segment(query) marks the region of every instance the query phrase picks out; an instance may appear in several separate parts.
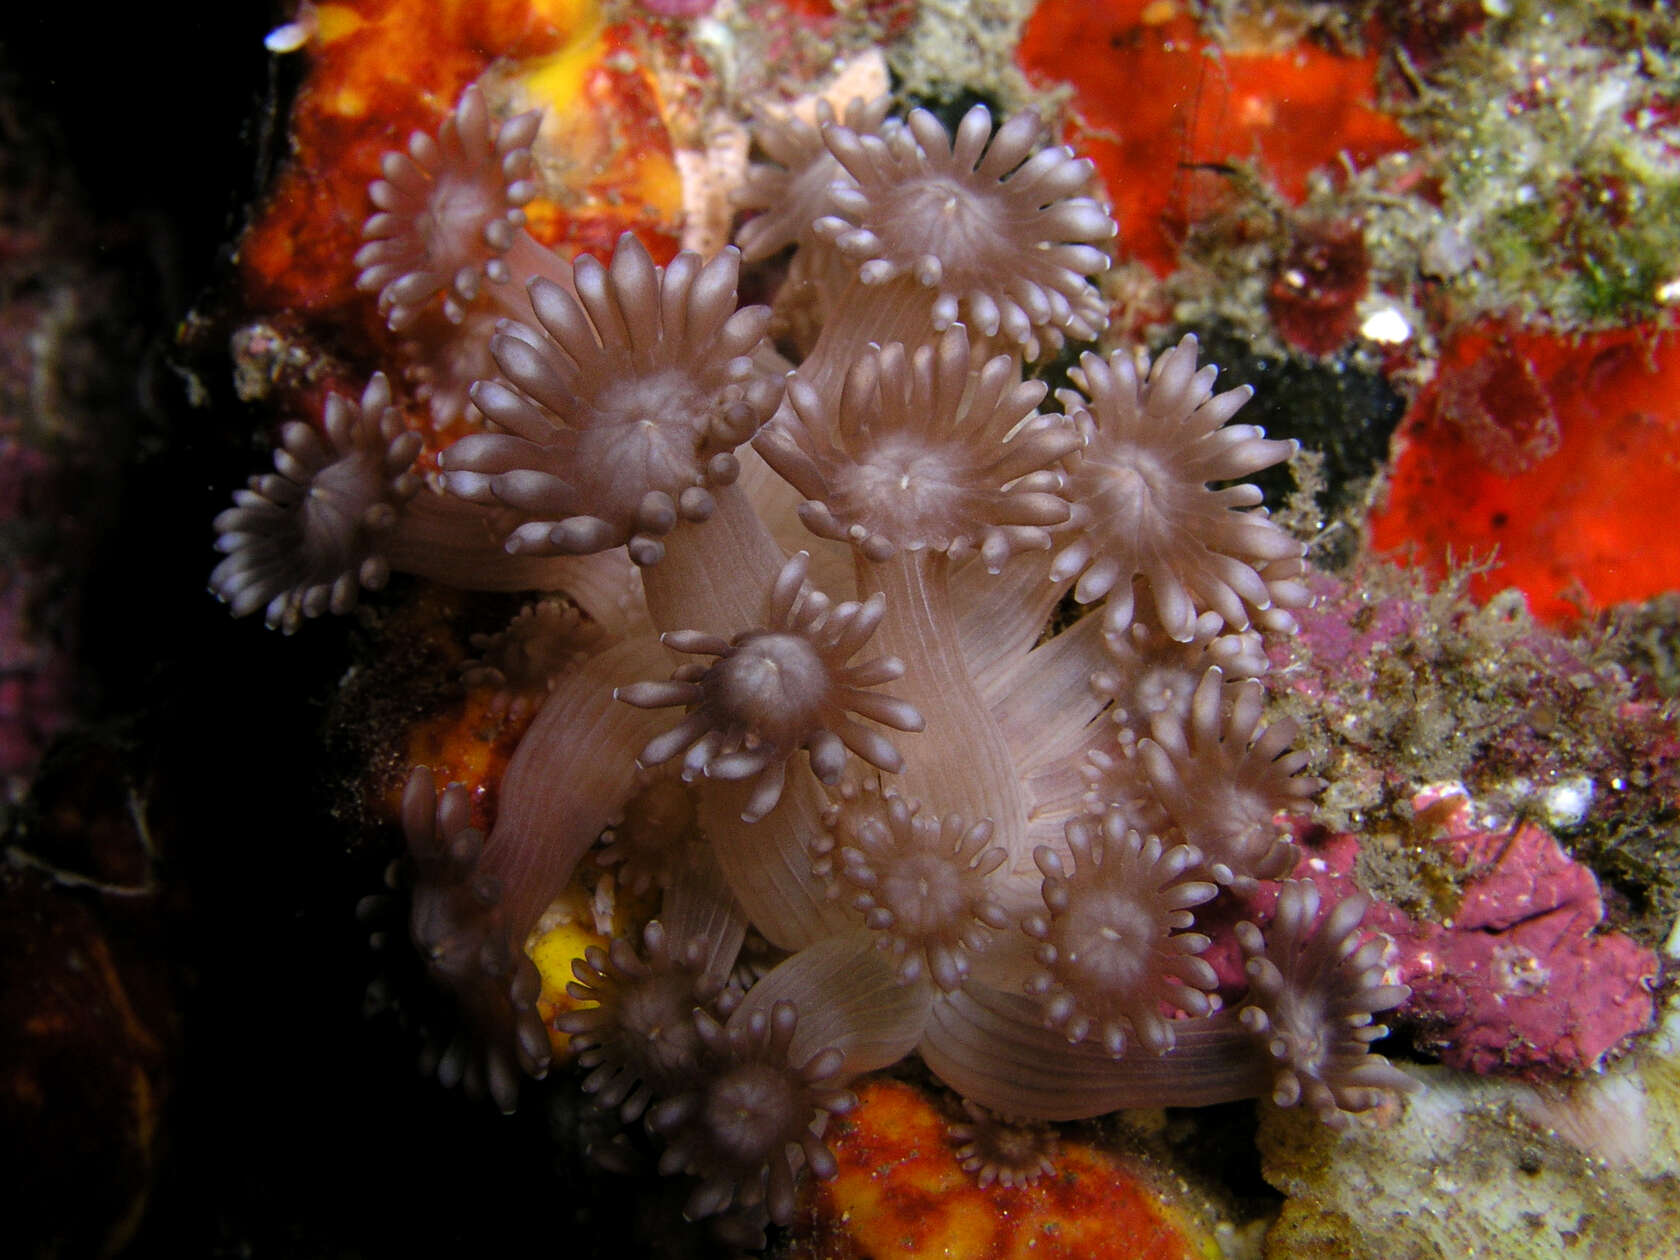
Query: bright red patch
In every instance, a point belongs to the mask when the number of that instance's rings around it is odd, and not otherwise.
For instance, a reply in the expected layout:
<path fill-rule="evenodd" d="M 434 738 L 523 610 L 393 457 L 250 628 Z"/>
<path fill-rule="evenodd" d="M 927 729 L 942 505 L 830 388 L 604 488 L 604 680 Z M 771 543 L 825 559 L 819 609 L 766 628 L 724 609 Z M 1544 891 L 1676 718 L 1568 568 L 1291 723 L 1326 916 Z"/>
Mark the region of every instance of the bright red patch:
<path fill-rule="evenodd" d="M 1184 5 L 1165 0 L 1042 0 L 1025 30 L 1017 58 L 1024 70 L 1043 79 L 1065 81 L 1074 88 L 1072 144 L 1095 161 L 1114 205 L 1124 251 L 1165 275 L 1174 268 L 1185 229 L 1224 199 L 1228 177 L 1209 167 L 1251 159 L 1284 197 L 1295 203 L 1303 198 L 1309 172 L 1337 161 L 1344 152 L 1359 166 L 1411 144 L 1396 122 L 1376 107 L 1377 56 L 1348 57 L 1303 43 L 1281 52 L 1211 51 Z"/>
<path fill-rule="evenodd" d="M 1666 517 L 1680 497 L 1680 335 L 1617 331 L 1578 337 L 1477 327 L 1456 333 L 1444 349 L 1437 381 L 1415 401 L 1403 424 L 1387 504 L 1373 519 L 1373 544 L 1382 551 L 1416 547 L 1419 560 L 1439 574 L 1454 562 L 1498 552 L 1498 564 L 1472 588 L 1482 597 L 1511 585 L 1523 589 L 1536 615 L 1558 621 L 1575 615 L 1571 592 L 1592 607 L 1644 599 L 1674 587 L 1680 577 L 1680 534 Z"/>

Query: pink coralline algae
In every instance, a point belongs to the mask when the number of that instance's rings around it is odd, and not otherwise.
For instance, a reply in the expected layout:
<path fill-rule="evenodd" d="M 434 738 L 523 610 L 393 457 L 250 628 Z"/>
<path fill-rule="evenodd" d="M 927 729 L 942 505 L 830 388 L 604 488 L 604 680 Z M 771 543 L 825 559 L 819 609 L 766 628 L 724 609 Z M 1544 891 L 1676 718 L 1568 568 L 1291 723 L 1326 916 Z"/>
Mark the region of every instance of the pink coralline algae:
<path fill-rule="evenodd" d="M 1525 821 L 1508 830 L 1477 827 L 1467 797 L 1451 803 L 1442 841 L 1453 864 L 1465 873 L 1461 901 L 1449 922 L 1389 926 L 1401 955 L 1400 972 L 1414 991 L 1401 1016 L 1415 1022 L 1415 1040 L 1451 1066 L 1477 1071 L 1581 1072 L 1593 1070 L 1653 1022 L 1658 961 L 1654 953 L 1622 934 L 1596 932 L 1605 914 L 1597 881 L 1589 870 L 1568 858 L 1546 830 Z"/>
<path fill-rule="evenodd" d="M 1412 804 L 1421 813 L 1427 810 L 1433 834 L 1427 844 L 1458 878 L 1459 896 L 1450 916 L 1439 923 L 1378 901 L 1365 913 L 1364 928 L 1387 936 L 1386 965 L 1412 992 L 1392 1017 L 1420 1050 L 1457 1069 L 1543 1078 L 1596 1071 L 1654 1023 L 1658 961 L 1654 952 L 1619 932 L 1598 931 L 1605 914 L 1597 880 L 1588 868 L 1568 857 L 1548 831 L 1530 822 L 1503 825 L 1478 822 L 1472 800 L 1459 788 L 1419 792 Z M 1345 833 L 1305 839 L 1308 856 L 1294 872 L 1320 890 L 1327 907 L 1354 893 L 1361 838 Z M 1205 924 L 1215 938 L 1203 956 L 1216 971 L 1221 993 L 1240 993 L 1247 985 L 1235 936 L 1215 922 Z M 1270 922 L 1278 886 L 1265 881 L 1246 898 L 1239 913 L 1258 924 Z"/>
<path fill-rule="evenodd" d="M 1286 707 L 1322 742 L 1310 750 L 1316 770 L 1332 784 L 1320 801 L 1319 821 L 1333 830 L 1364 831 L 1373 819 L 1404 820 L 1407 800 L 1424 784 L 1459 783 L 1485 807 L 1513 816 L 1533 816 L 1570 831 L 1566 838 L 1587 858 L 1604 855 L 1658 893 L 1640 916 L 1647 939 L 1667 930 L 1675 907 L 1666 893 L 1668 860 L 1657 837 L 1642 841 L 1626 820 L 1663 817 L 1680 791 L 1680 752 L 1672 698 L 1665 698 L 1658 683 L 1660 656 L 1641 664 L 1644 642 L 1661 651 L 1635 615 L 1584 622 L 1566 631 L 1539 623 L 1515 589 L 1481 604 L 1466 595 L 1476 576 L 1472 570 L 1436 587 L 1418 573 L 1367 564 L 1353 575 L 1311 574 L 1312 605 L 1297 612 L 1298 635 L 1268 640 L 1266 650 Z M 1572 781 L 1582 786 L 1575 806 L 1559 806 L 1554 797 Z"/>

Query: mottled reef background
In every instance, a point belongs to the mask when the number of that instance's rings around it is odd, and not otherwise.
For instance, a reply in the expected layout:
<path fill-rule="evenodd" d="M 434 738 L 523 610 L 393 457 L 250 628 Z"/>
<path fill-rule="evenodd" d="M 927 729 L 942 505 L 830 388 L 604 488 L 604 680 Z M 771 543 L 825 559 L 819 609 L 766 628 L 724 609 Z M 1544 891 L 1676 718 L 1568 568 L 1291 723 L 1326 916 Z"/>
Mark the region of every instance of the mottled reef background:
<path fill-rule="evenodd" d="M 233 628 L 205 590 L 211 517 L 258 452 L 230 399 L 227 372 L 197 374 L 173 347 L 178 321 L 217 281 L 227 243 L 283 143 L 287 66 L 264 53 L 269 5 L 202 3 L 104 8 L 35 5 L 0 18 L 0 589 L 0 826 L 10 846 L 0 869 L 0 1168 L 0 1250 L 11 1256 L 170 1256 L 397 1256 L 463 1249 L 494 1255 L 562 1233 L 594 1255 L 573 1219 L 585 1202 L 557 1202 L 546 1116 L 533 1112 L 509 1121 L 440 1090 L 409 1069 L 414 1043 L 392 1023 L 364 1019 L 364 992 L 376 969 L 352 907 L 379 879 L 381 858 L 357 859 L 328 827 L 329 786 L 314 733 L 345 656 L 342 623 L 288 643 L 252 624 Z M 438 1148 L 476 1152 L 447 1172 L 432 1163 Z M 601 1248 L 640 1250 L 616 1220 Z"/>
<path fill-rule="evenodd" d="M 357 901 L 378 888 L 396 836 L 358 803 L 359 778 L 431 698 L 392 685 L 450 674 L 426 655 L 426 627 L 501 623 L 514 605 L 426 595 L 405 578 L 358 616 L 322 619 L 290 639 L 229 616 L 207 593 L 213 518 L 248 473 L 269 463 L 271 416 L 236 399 L 226 330 L 240 313 L 228 250 L 285 153 L 287 116 L 307 58 L 268 55 L 262 37 L 281 18 L 275 0 L 193 0 L 109 11 L 42 4 L 0 19 L 0 932 L 0 1256 L 369 1257 L 545 1251 L 622 1259 L 704 1254 L 704 1237 L 677 1220 L 683 1188 L 591 1172 L 577 1158 L 577 1088 L 562 1081 L 511 1119 L 442 1089 L 415 1069 L 427 994 L 396 918 L 358 922 Z M 1633 724 L 1555 661 L 1575 661 L 1463 574 L 1473 596 L 1427 596 L 1386 567 L 1360 591 L 1328 578 L 1292 703 L 1307 721 L 1317 770 L 1336 780 L 1319 811 L 1333 831 L 1407 834 L 1417 786 L 1479 773 L 1480 789 L 1569 766 L 1623 788 L 1600 761 L 1631 748 L 1663 766 L 1627 797 L 1664 808 L 1610 807 L 1564 840 L 1602 879 L 1613 926 L 1654 947 L 1668 932 L 1680 894 L 1673 863 L 1673 743 Z M 1331 307 L 1350 318 L 1370 281 L 1364 250 L 1213 162 L 1198 177 L 1231 181 L 1235 208 L 1181 240 L 1126 238 L 1133 289 L 1182 300 L 1225 382 L 1264 385 L 1247 417 L 1325 451 L 1326 517 L 1356 519 L 1406 401 L 1374 367 L 1382 347 L 1306 344 Z M 1262 1181 L 1253 1107 L 1195 1113 L 1173 1166 L 1221 1188 L 1236 1220 L 1274 1213 L 1282 1198 Z M 1674 694 L 1675 595 L 1652 599 L 1625 635 L 1626 661 Z M 1482 387 L 1524 417 L 1541 380 L 1502 348 L 1504 377 L 1468 375 L 1439 408 L 1486 420 Z M 1526 309 L 1496 285 L 1465 308 L 1425 312 L 1461 338 L 1427 355 L 1460 369 L 1488 349 L 1476 315 Z M 1463 1073 L 1454 1105 L 1499 1123 L 1472 1136 L 1529 1179 L 1542 1168 L 1531 1131 L 1474 1102 L 1480 1080 Z M 1453 38 L 1493 0 L 1395 0 L 1400 36 Z M 1425 492 L 1413 484 L 1425 535 L 1449 538 L 1487 504 Z M 1603 315 L 1606 328 L 1671 325 L 1670 301 L 1634 266 L 1638 300 Z M 1375 231 L 1394 275 L 1413 276 L 1415 241 Z M 1409 909 L 1430 899 L 1387 870 L 1374 843 L 1367 865 Z M 1589 258 L 1574 229 L 1613 218 L 1560 211 L 1549 227 Z M 1329 570 L 1348 563 L 1360 540 L 1346 529 L 1318 557 Z M 1181 65 L 1165 40 L 1133 49 L 1136 65 Z M 1438 192 L 1369 201 L 1401 219 Z M 1321 1147 L 1302 1137 L 1303 1161 L 1333 1180 Z M 1600 476 L 1628 497 L 1621 466 L 1604 456 Z M 395 927 L 393 949 L 369 950 L 369 930 Z M 1415 290 L 1456 298 L 1433 271 Z M 1119 151 L 1094 119 L 1085 141 Z M 1308 1220 L 1292 1244 L 1319 1255 Z M 647 0 L 645 10 L 679 14 L 693 6 Z M 1331 188 L 1319 199 L 1333 210 L 1355 204 Z M 1353 438 L 1335 426 L 1352 415 L 1366 422 Z M 1289 490 L 1281 476 L 1266 492 L 1281 507 Z M 1176 171 L 1181 140 L 1156 155 Z M 1171 281 L 1179 244 L 1193 263 Z M 1671 553 L 1640 546 L 1653 567 Z"/>

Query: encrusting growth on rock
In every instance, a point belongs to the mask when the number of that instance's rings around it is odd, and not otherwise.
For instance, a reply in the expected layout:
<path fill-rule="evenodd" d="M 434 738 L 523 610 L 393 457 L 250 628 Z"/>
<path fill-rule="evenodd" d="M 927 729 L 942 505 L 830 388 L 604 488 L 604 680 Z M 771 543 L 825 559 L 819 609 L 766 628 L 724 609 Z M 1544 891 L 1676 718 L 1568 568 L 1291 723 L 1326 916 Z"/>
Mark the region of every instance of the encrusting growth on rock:
<path fill-rule="evenodd" d="M 797 1177 L 834 1172 L 824 1127 L 852 1105 L 851 1080 L 913 1054 L 969 1102 L 962 1157 L 981 1179 L 1021 1185 L 1046 1171 L 1055 1141 L 1009 1139 L 988 1111 L 1027 1127 L 1135 1106 L 1189 1106 L 1261 1096 L 1339 1124 L 1411 1085 L 1369 1047 L 1406 989 L 1383 981 L 1382 939 L 1364 930 L 1362 896 L 1323 906 L 1311 885 L 1285 883 L 1271 924 L 1242 924 L 1248 988 L 1215 996 L 1205 913 L 1294 868 L 1299 848 L 1278 814 L 1307 812 L 1314 791 L 1288 721 L 1265 722 L 1265 634 L 1288 634 L 1305 599 L 1303 546 L 1267 517 L 1248 478 L 1294 450 L 1235 419 L 1249 391 L 1218 392 L 1192 337 L 1156 356 L 1088 349 L 1052 409 L 1022 364 L 1104 331 L 1107 305 L 1090 278 L 1108 267 L 1113 220 L 1091 193 L 1091 165 L 1050 144 L 1030 111 L 1001 124 L 976 105 L 950 134 L 931 114 L 860 102 L 811 124 L 763 116 L 740 239 L 749 261 L 795 246 L 789 285 L 817 291 L 822 328 L 792 371 L 766 338 L 770 309 L 737 306 L 741 253 L 679 254 L 663 268 L 628 234 L 605 261 L 555 258 L 524 234 L 519 207 L 532 195 L 532 116 L 499 122 L 474 88 L 438 130 L 386 160 L 360 256 L 361 286 L 408 339 L 410 393 L 434 415 L 479 412 L 424 486 L 410 470 L 419 451 L 384 377 L 286 429 L 274 465 L 219 518 L 218 595 L 288 631 L 400 569 L 461 587 L 550 592 L 500 636 L 483 637 L 468 682 L 505 689 L 496 713 L 533 716 L 495 790 L 487 835 L 472 825 L 467 794 L 414 767 L 401 807 L 415 874 L 411 935 L 468 1029 L 439 1070 L 509 1107 L 550 1055 L 524 943 L 591 847 L 636 897 L 658 898 L 657 918 L 575 962 L 567 1033 L 594 1101 L 663 1145 L 662 1169 L 693 1179 L 686 1210 L 750 1246 L 794 1214 Z M 1065 596 L 1095 609 L 1071 625 L 1051 619 Z"/>

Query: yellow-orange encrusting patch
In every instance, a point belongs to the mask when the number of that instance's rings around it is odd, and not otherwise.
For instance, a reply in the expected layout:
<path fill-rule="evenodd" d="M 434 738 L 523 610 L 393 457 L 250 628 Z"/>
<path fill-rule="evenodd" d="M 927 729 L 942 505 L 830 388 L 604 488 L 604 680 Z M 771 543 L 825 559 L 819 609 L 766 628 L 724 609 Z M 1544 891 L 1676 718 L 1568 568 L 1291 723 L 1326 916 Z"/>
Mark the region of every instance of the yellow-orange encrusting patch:
<path fill-rule="evenodd" d="M 420 721 L 408 733 L 404 755 L 408 764 L 431 766 L 439 784 L 460 783 L 466 787 L 474 803 L 474 824 L 488 830 L 494 815 L 494 791 L 528 722 L 505 723 L 490 712 L 494 696 L 487 688 L 468 692 L 461 704 Z M 399 817 L 402 786 L 400 781 L 386 794 L 386 804 L 392 817 Z"/>
<path fill-rule="evenodd" d="M 550 908 L 555 922 L 546 928 L 541 925 L 526 944 L 526 952 L 538 969 L 543 984 L 536 1006 L 557 1062 L 569 1057 L 569 1035 L 555 1028 L 557 1015 L 594 1004 L 573 998 L 566 991 L 567 984 L 574 979 L 573 962 L 581 959 L 591 946 L 607 948 L 610 941 L 593 929 L 587 892 L 575 881 Z"/>
<path fill-rule="evenodd" d="M 929 1256 L 971 1260 L 1211 1260 L 1220 1254 L 1212 1236 L 1164 1197 L 1143 1170 L 1082 1142 L 1064 1142 L 1054 1172 L 1025 1187 L 979 1187 L 973 1175 L 962 1169 L 947 1131 L 950 1120 L 923 1092 L 901 1082 L 880 1079 L 860 1086 L 858 1108 L 835 1125 L 831 1134 L 840 1172 L 832 1181 L 817 1184 L 796 1224 L 787 1254 L 800 1260 L 924 1260 Z"/>

